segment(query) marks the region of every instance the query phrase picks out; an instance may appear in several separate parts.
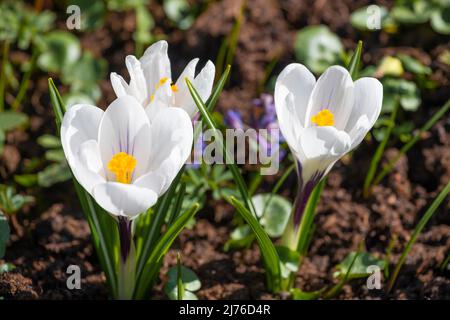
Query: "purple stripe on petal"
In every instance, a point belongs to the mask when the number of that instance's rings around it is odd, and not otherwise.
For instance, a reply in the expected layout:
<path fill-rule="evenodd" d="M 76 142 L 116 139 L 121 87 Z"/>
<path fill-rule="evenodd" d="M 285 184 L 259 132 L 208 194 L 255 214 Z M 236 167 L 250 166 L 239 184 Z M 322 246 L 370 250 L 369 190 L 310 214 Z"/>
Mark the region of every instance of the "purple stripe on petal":
<path fill-rule="evenodd" d="M 122 262 L 125 262 L 130 252 L 132 238 L 131 225 L 132 221 L 126 217 L 120 216 L 118 218 L 118 227 L 120 243 L 120 250 Z"/>
<path fill-rule="evenodd" d="M 317 172 L 305 183 L 303 183 L 303 179 L 301 177 L 302 171 L 302 167 L 299 161 L 297 166 L 298 170 L 299 180 L 299 189 L 297 197 L 294 204 L 295 208 L 294 220 L 294 224 L 296 228 L 299 226 L 302 217 L 308 200 L 315 186 L 316 186 L 323 176 L 323 172 Z"/>

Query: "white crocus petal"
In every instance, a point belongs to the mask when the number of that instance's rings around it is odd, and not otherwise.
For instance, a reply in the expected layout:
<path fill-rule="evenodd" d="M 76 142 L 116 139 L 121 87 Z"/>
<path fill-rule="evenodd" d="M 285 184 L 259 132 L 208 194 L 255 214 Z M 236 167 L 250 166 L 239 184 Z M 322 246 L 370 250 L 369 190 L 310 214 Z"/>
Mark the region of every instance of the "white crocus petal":
<path fill-rule="evenodd" d="M 140 61 L 133 55 L 130 55 L 126 57 L 125 61 L 128 72 L 130 76 L 130 80 L 128 88 L 129 88 L 128 93 L 136 98 L 141 104 L 145 104 L 148 100 L 150 95 L 147 89 L 147 85 L 146 81 Z"/>
<path fill-rule="evenodd" d="M 110 80 L 114 91 L 117 97 L 120 97 L 125 95 L 128 94 L 129 90 L 129 86 L 123 78 L 123 77 L 114 72 L 113 71 L 110 75 Z"/>
<path fill-rule="evenodd" d="M 208 99 L 211 93 L 213 85 L 215 73 L 215 65 L 209 60 L 196 77 L 195 74 L 195 70 L 199 59 L 197 58 L 190 61 L 176 82 L 177 91 L 173 93 L 175 97 L 174 105 L 183 109 L 188 113 L 191 118 L 194 117 L 198 110 L 194 101 L 192 98 L 186 83 L 186 78 L 189 79 L 201 98 L 204 102 Z"/>
<path fill-rule="evenodd" d="M 360 79 L 355 82 L 354 93 L 355 91 L 355 98 L 352 113 L 347 123 L 346 130 L 349 133 L 352 140 L 352 149 L 356 147 L 362 141 L 369 130 L 371 129 L 378 118 L 381 111 L 383 95 L 383 88 L 381 83 L 377 79 L 365 77 Z"/>
<path fill-rule="evenodd" d="M 152 142 L 150 148 L 152 150 L 149 162 L 148 173 L 134 182 L 139 186 L 150 188 L 160 195 L 165 192 L 170 185 L 189 156 L 191 151 L 193 139 L 193 130 L 190 117 L 183 109 L 169 107 L 160 111 L 154 120 L 151 127 L 152 131 Z"/>
<path fill-rule="evenodd" d="M 149 120 L 151 124 L 152 123 L 157 114 L 163 109 L 167 108 L 167 107 L 171 106 L 173 99 L 173 93 L 171 87 L 170 81 L 166 81 L 158 87 L 154 94 L 150 96 L 150 101 L 146 107 L 144 108 Z"/>
<path fill-rule="evenodd" d="M 137 100 L 133 97 L 128 95 L 116 99 L 106 110 L 100 124 L 98 134 L 98 142 L 103 165 L 106 168 L 113 156 L 120 152 L 124 152 L 134 157 L 137 161 L 135 169 L 133 173 L 133 179 L 135 179 L 147 171 L 150 154 L 151 136 L 150 123 L 144 110 Z M 107 179 L 113 181 L 115 178 L 114 174 L 108 170 L 106 170 Z"/>
<path fill-rule="evenodd" d="M 61 126 L 61 140 L 63 149 L 67 160 L 77 181 L 89 192 L 91 192 L 93 186 L 97 183 L 101 182 L 100 178 L 98 174 L 89 170 L 85 165 L 84 161 L 79 156 L 83 154 L 83 150 L 79 150 L 89 141 L 97 139 L 99 125 L 104 112 L 95 106 L 79 104 L 73 106 L 66 111 Z"/>
<path fill-rule="evenodd" d="M 338 66 L 332 66 L 327 69 L 320 77 L 317 82 L 312 91 L 308 105 L 305 118 L 305 127 L 312 125 L 311 121 L 311 117 L 315 115 L 320 111 L 327 108 L 334 116 L 334 123 L 335 127 L 341 130 L 345 129 L 348 120 L 352 112 L 354 101 L 354 85 L 351 76 L 345 68 Z"/>
<path fill-rule="evenodd" d="M 304 66 L 300 64 L 294 63 L 285 67 L 277 79 L 275 87 L 274 99 L 277 113 L 280 123 L 280 127 L 294 117 L 296 118 L 296 124 L 305 127 L 305 117 L 309 100 L 316 81 L 314 75 Z M 286 106 L 286 98 L 289 93 L 293 95 L 294 113 L 286 112 L 288 109 Z"/>
<path fill-rule="evenodd" d="M 330 126 L 325 126 L 321 127 L 311 127 L 304 129 L 300 138 L 300 148 L 299 152 L 295 154 L 300 163 L 303 171 L 301 172 L 304 183 L 305 183 L 313 176 L 317 174 L 324 175 L 338 159 L 350 150 L 351 142 L 349 135 L 345 132 Z"/>
<path fill-rule="evenodd" d="M 155 192 L 149 189 L 143 188 L 133 185 L 114 182 L 107 182 L 94 186 L 93 195 L 97 203 L 104 209 L 114 215 L 120 215 L 132 218 L 145 211 L 156 203 L 157 199 L 157 196 Z"/>
<path fill-rule="evenodd" d="M 164 39 L 155 43 L 146 49 L 143 55 L 140 59 L 140 61 L 146 82 L 148 94 L 152 95 L 158 85 L 160 80 L 164 78 L 171 79 L 171 70 L 170 61 L 168 55 L 168 44 Z"/>

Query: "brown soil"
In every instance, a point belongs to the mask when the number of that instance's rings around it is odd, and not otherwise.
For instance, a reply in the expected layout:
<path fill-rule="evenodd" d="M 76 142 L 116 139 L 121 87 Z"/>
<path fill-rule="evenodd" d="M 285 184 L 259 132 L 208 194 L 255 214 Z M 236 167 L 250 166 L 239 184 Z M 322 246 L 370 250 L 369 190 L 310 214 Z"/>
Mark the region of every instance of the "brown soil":
<path fill-rule="evenodd" d="M 318 208 L 315 232 L 308 255 L 297 275 L 296 285 L 306 291 L 316 290 L 333 283 L 333 267 L 338 263 L 364 239 L 367 251 L 382 258 L 393 235 L 397 237 L 389 263 L 392 269 L 417 222 L 427 207 L 450 178 L 450 121 L 448 117 L 439 122 L 398 164 L 382 185 L 375 187 L 372 198 L 365 200 L 360 193 L 363 179 L 376 144 L 363 144 L 351 157 L 347 157 L 337 164 L 330 174 Z M 14 271 L 0 275 L 0 295 L 8 299 L 107 299 L 105 280 L 91 243 L 89 228 L 80 210 L 71 183 L 65 183 L 44 191 L 26 190 L 37 197 L 37 202 L 17 217 L 26 232 L 23 237 L 13 234 L 5 259 L 17 266 Z M 246 110 L 257 93 L 264 76 L 264 67 L 274 58 L 281 58 L 273 73 L 278 73 L 284 65 L 295 60 L 293 53 L 293 38 L 297 29 L 309 24 L 324 23 L 340 35 L 347 49 L 352 49 L 359 36 L 348 23 L 350 12 L 370 1 L 342 1 L 250 0 L 240 36 L 230 84 L 220 99 L 218 110 L 233 108 Z M 265 277 L 256 243 L 249 249 L 225 253 L 222 248 L 232 229 L 233 210 L 228 204 L 211 202 L 197 215 L 197 222 L 193 229 L 183 231 L 166 257 L 161 273 L 161 282 L 154 289 L 153 298 L 165 298 L 162 289 L 168 267 L 175 264 L 177 251 L 182 251 L 183 264 L 194 269 L 202 282 L 202 289 L 196 293 L 202 299 L 267 299 L 280 298 L 267 292 L 264 283 Z M 450 299 L 450 270 L 440 270 L 440 265 L 450 251 L 450 202 L 448 198 L 429 222 L 408 257 L 393 291 L 388 295 L 382 290 L 367 290 L 365 280 L 351 281 L 337 298 L 343 299 Z M 241 4 L 240 0 L 225 0 L 212 3 L 185 35 L 163 22 L 164 14 L 159 4 L 151 4 L 157 24 L 156 33 L 167 33 L 175 72 L 179 73 L 189 58 L 197 56 L 205 60 L 216 56 L 224 35 L 228 34 Z M 440 38 L 435 43 L 411 41 L 409 34 L 391 38 L 383 33 L 366 38 L 363 63 L 374 63 L 386 52 L 410 52 L 433 68 L 432 78 L 439 82 L 437 91 L 424 92 L 422 108 L 412 118 L 418 126 L 449 98 L 448 68 L 438 63 L 436 57 L 442 49 Z M 0 159 L 0 176 L 6 181 L 10 180 L 20 165 L 32 156 L 42 152 L 34 141 L 41 133 L 54 131 L 46 84 L 47 75 L 41 74 L 32 79 L 31 104 L 24 109 L 32 116 L 32 125 L 26 133 L 14 132 L 8 134 L 6 147 Z M 134 14 L 112 13 L 103 29 L 87 34 L 81 34 L 82 44 L 96 55 L 105 57 L 110 62 L 110 70 L 124 73 L 123 58 L 134 51 L 131 35 L 134 28 Z M 83 277 L 81 290 L 67 290 L 65 269 L 71 264 L 80 265 Z M 115 98 L 109 83 L 106 79 L 102 84 L 103 98 L 99 105 L 104 106 Z M 283 189 L 283 194 L 293 198 L 296 178 L 290 177 Z M 395 155 L 398 150 L 392 147 L 386 154 L 386 160 Z M 261 189 L 269 191 L 274 182 L 266 182 Z M 376 1 L 390 6 L 393 1 Z"/>

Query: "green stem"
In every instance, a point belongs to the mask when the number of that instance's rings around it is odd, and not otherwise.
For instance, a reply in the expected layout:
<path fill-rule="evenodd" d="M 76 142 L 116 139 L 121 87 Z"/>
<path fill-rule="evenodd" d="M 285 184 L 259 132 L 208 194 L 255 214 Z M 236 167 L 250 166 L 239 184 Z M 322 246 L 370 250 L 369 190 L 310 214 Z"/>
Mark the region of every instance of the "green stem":
<path fill-rule="evenodd" d="M 374 180 L 373 185 L 377 185 L 393 168 L 402 155 L 408 152 L 419 140 L 424 132 L 429 130 L 450 108 L 450 98 L 418 131 L 411 140 L 402 147 L 399 152 L 397 156 L 386 165 L 384 166 L 382 171 L 378 174 Z"/>
<path fill-rule="evenodd" d="M 399 272 L 405 261 L 407 256 L 409 253 L 413 245 L 416 241 L 419 235 L 427 223 L 441 203 L 445 199 L 447 195 L 450 191 L 450 182 L 448 182 L 444 189 L 438 195 L 420 220 L 415 229 L 403 252 L 402 253 L 400 258 L 389 280 L 387 291 L 388 292 L 391 290 L 399 273 Z"/>
<path fill-rule="evenodd" d="M 0 75 L 0 112 L 4 111 L 5 101 L 5 97 L 6 77 L 6 73 L 5 68 L 6 70 L 6 64 L 9 56 L 10 44 L 9 40 L 5 40 L 3 44 L 3 48 L 2 59 Z"/>
<path fill-rule="evenodd" d="M 382 141 L 379 145 L 371 161 L 369 169 L 364 182 L 363 193 L 364 198 L 366 198 L 370 195 L 370 191 L 372 184 L 373 179 L 375 175 L 377 168 L 389 140 L 389 138 L 395 125 L 395 121 L 399 107 L 399 103 L 397 103 L 389 118 L 389 123 L 385 131 L 384 137 Z"/>
<path fill-rule="evenodd" d="M 132 221 L 124 217 L 119 217 L 118 226 L 120 241 L 120 249 L 121 253 L 119 258 L 118 273 L 118 299 L 123 300 L 131 300 L 133 296 L 136 279 L 136 272 L 135 249 L 133 238 L 132 225 Z"/>
<path fill-rule="evenodd" d="M 37 57 L 38 56 L 37 49 L 33 49 L 33 51 L 29 67 L 28 69 L 23 76 L 19 89 L 18 93 L 12 105 L 12 110 L 17 110 L 19 107 L 26 93 L 29 86 L 29 82 L 31 75 L 33 72 L 35 68 Z"/>

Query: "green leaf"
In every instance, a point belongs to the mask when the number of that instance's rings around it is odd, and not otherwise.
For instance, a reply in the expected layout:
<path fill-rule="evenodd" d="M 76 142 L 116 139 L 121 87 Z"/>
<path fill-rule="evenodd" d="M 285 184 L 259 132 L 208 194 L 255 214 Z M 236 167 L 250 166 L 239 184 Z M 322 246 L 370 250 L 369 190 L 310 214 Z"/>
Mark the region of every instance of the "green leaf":
<path fill-rule="evenodd" d="M 195 88 L 193 87 L 191 82 L 186 77 L 186 82 L 191 95 L 198 108 L 206 122 L 207 126 L 213 131 L 215 142 L 219 144 L 225 156 L 225 160 L 228 165 L 228 167 L 232 173 L 246 207 L 254 214 L 256 214 L 255 211 L 254 206 L 249 195 L 247 187 L 245 182 L 237 166 L 234 161 L 231 157 L 229 151 L 225 146 L 223 142 L 223 138 L 208 110 L 208 108 L 203 102 L 201 98 Z M 227 68 L 226 75 L 229 71 L 229 68 Z M 219 86 L 217 87 L 221 90 Z"/>
<path fill-rule="evenodd" d="M 232 197 L 227 200 L 235 207 L 238 212 L 242 217 L 249 225 L 252 229 L 255 234 L 263 259 L 267 273 L 266 274 L 267 277 L 269 290 L 276 291 L 279 287 L 281 278 L 280 261 L 278 254 L 273 244 L 270 239 L 253 214 L 239 201 L 236 198 Z"/>
<path fill-rule="evenodd" d="M 230 239 L 225 243 L 224 247 L 224 251 L 227 252 L 234 249 L 242 248 L 246 248 L 250 246 L 253 242 L 255 240 L 255 236 L 252 230 L 249 225 L 245 224 L 243 225 L 238 227 L 232 231 L 230 235 Z"/>
<path fill-rule="evenodd" d="M 135 295 L 133 296 L 137 299 L 144 299 L 150 288 L 152 282 L 156 276 L 162 259 L 176 238 L 193 216 L 195 215 L 199 208 L 199 204 L 196 204 L 177 218 L 175 220 L 172 225 L 169 226 L 166 231 L 154 246 L 150 256 L 145 265 L 146 273 L 142 272 L 136 283 Z"/>
<path fill-rule="evenodd" d="M 24 187 L 30 187 L 35 186 L 38 182 L 37 174 L 24 174 L 22 175 L 15 175 L 14 178 L 15 182 Z"/>
<path fill-rule="evenodd" d="M 430 14 L 430 10 L 422 10 L 422 8 L 417 7 L 417 9 L 409 6 L 403 5 L 393 7 L 390 14 L 393 19 L 398 22 L 404 24 L 416 24 L 425 23 L 429 18 Z"/>
<path fill-rule="evenodd" d="M 195 20 L 195 16 L 193 10 L 193 9 L 187 0 L 164 0 L 163 4 L 163 8 L 167 16 L 172 22 L 176 24 L 179 29 L 186 30 L 192 25 Z"/>
<path fill-rule="evenodd" d="M 388 97 L 388 100 L 384 103 L 383 107 L 385 107 L 387 102 L 392 100 L 389 99 L 394 99 L 398 101 L 404 110 L 409 111 L 416 111 L 421 103 L 420 91 L 417 86 L 414 82 L 402 79 L 392 78 L 387 78 L 382 81 L 383 83 L 384 96 Z M 389 98 L 390 95 L 393 98 Z M 387 110 L 383 110 L 384 112 Z"/>
<path fill-rule="evenodd" d="M 4 111 L 0 113 L 0 131 L 6 132 L 22 126 L 25 126 L 28 122 L 28 116 L 25 114 L 20 112 L 14 111 Z"/>
<path fill-rule="evenodd" d="M 63 98 L 65 105 L 69 108 L 76 104 L 80 104 L 82 103 L 84 104 L 95 105 L 95 101 L 92 97 L 85 93 L 79 92 L 68 92 L 70 93 L 64 95 Z"/>
<path fill-rule="evenodd" d="M 37 142 L 39 145 L 43 147 L 48 149 L 59 148 L 61 147 L 61 142 L 59 138 L 53 135 L 47 134 L 45 134 L 38 137 Z"/>
<path fill-rule="evenodd" d="M 80 7 L 81 15 L 81 30 L 86 31 L 92 30 L 100 28 L 104 24 L 106 15 L 106 7 L 103 1 L 81 0 L 70 0 L 67 5 L 76 5 Z"/>
<path fill-rule="evenodd" d="M 374 11 L 371 10 L 370 6 L 365 6 L 354 11 L 351 15 L 350 21 L 353 27 L 359 30 L 364 31 L 377 31 L 376 25 L 372 26 L 370 24 L 374 19 Z M 386 7 L 382 6 L 377 6 L 379 11 L 380 25 L 379 27 L 382 28 L 385 24 L 388 17 L 388 11 Z"/>
<path fill-rule="evenodd" d="M 6 185 L 0 185 L 0 209 L 4 211 L 5 213 L 9 214 L 13 214 L 21 210 L 23 206 L 32 202 L 34 198 L 30 196 L 24 196 L 20 194 L 16 194 L 16 191 L 14 187 Z"/>
<path fill-rule="evenodd" d="M 94 58 L 90 52 L 84 52 L 80 59 L 76 63 L 69 65 L 63 69 L 62 79 L 63 84 L 70 85 L 73 92 L 83 93 L 95 100 L 99 97 L 97 96 L 91 87 L 95 87 L 100 80 L 105 78 L 107 69 L 107 62 L 102 58 Z"/>
<path fill-rule="evenodd" d="M 66 160 L 64 152 L 62 148 L 61 149 L 57 149 L 49 150 L 45 152 L 45 159 L 49 161 L 57 162 L 62 163 L 66 162 Z"/>
<path fill-rule="evenodd" d="M 383 270 L 385 266 L 385 261 L 382 259 L 378 259 L 374 257 L 368 252 L 350 252 L 347 256 L 341 263 L 336 266 L 336 271 L 333 276 L 337 278 L 342 278 L 349 270 L 350 266 L 354 259 L 354 263 L 348 276 L 348 279 L 361 278 L 367 277 L 371 274 L 368 270 L 368 266 L 376 266 Z M 355 255 L 359 254 L 358 255 L 355 260 Z"/>
<path fill-rule="evenodd" d="M 398 57 L 401 61 L 406 70 L 415 74 L 422 75 L 430 75 L 432 72 L 431 68 L 428 67 L 424 65 L 418 60 L 410 56 L 403 54 L 399 54 Z"/>
<path fill-rule="evenodd" d="M 285 246 L 276 246 L 276 248 L 280 261 L 281 274 L 283 278 L 287 279 L 290 275 L 290 274 L 298 271 L 299 264 L 301 259 L 300 254 L 296 251 L 294 251 Z"/>
<path fill-rule="evenodd" d="M 258 216 L 261 224 L 264 228 L 267 233 L 270 237 L 280 237 L 285 229 L 287 223 L 292 210 L 292 204 L 288 200 L 283 197 L 278 195 L 264 194 L 258 194 L 253 197 L 252 200 L 254 204 L 257 216 Z"/>
<path fill-rule="evenodd" d="M 58 183 L 63 182 L 70 180 L 72 176 L 69 168 L 66 163 L 55 163 L 51 164 L 37 174 L 37 182 L 39 186 L 44 187 L 49 187 L 53 185 Z"/>
<path fill-rule="evenodd" d="M 293 300 L 314 300 L 320 298 L 321 294 L 325 291 L 326 288 L 317 291 L 309 292 L 305 292 L 297 288 L 293 288 L 290 292 Z"/>
<path fill-rule="evenodd" d="M 177 300 L 178 296 L 178 286 L 177 282 L 180 275 L 178 273 L 178 269 L 180 269 L 181 279 L 183 286 L 185 290 L 183 296 L 183 300 L 198 300 L 196 299 L 191 299 L 196 296 L 193 293 L 201 288 L 201 283 L 195 272 L 188 268 L 180 265 L 171 267 L 168 272 L 168 281 L 165 287 L 165 292 L 171 300 Z M 190 292 L 193 295 L 189 295 Z"/>
<path fill-rule="evenodd" d="M 306 65 L 311 70 L 315 73 L 323 73 L 329 66 L 342 63 L 342 57 L 344 54 L 343 46 L 338 36 L 329 30 L 331 29 L 324 25 L 315 25 L 306 27 L 298 31 L 295 42 L 295 53 L 298 60 Z"/>
<path fill-rule="evenodd" d="M 76 62 L 80 56 L 81 52 L 81 47 L 78 38 L 72 33 L 61 31 L 53 31 L 44 36 L 43 41 L 44 41 L 41 55 L 39 57 L 37 63 L 40 68 L 44 71 L 51 72 L 60 72 L 64 68 Z"/>
<path fill-rule="evenodd" d="M 404 249 L 396 266 L 389 280 L 387 291 L 389 292 L 392 288 L 394 284 L 399 272 L 405 261 L 412 247 L 416 241 L 419 235 L 430 219 L 437 210 L 441 203 L 445 200 L 447 196 L 450 192 L 450 181 L 447 184 L 433 201 L 420 220 L 416 226 L 413 233 L 410 238 Z"/>
<path fill-rule="evenodd" d="M 439 33 L 446 35 L 450 35 L 450 6 L 446 6 L 448 7 L 441 9 L 443 10 L 435 10 L 431 15 L 431 25 L 434 30 Z"/>
<path fill-rule="evenodd" d="M 15 266 L 11 263 L 2 263 L 4 264 L 0 264 L 0 274 L 4 273 L 9 272 L 15 269 Z M 2 257 L 0 253 L 0 258 Z"/>
<path fill-rule="evenodd" d="M 10 230 L 9 226 L 8 221 L 4 215 L 3 215 L 0 210 L 0 259 L 4 258 L 6 246 L 10 236 Z"/>

